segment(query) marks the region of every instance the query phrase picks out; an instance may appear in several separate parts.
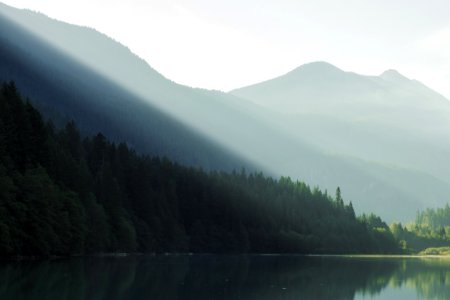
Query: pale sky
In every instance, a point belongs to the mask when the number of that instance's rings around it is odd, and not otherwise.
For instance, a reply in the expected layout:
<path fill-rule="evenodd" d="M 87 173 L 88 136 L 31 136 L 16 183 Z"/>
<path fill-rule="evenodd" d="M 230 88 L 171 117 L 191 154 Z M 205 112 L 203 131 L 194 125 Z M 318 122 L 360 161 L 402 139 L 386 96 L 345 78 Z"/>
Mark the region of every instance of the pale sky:
<path fill-rule="evenodd" d="M 327 61 L 344 70 L 369 75 L 378 75 L 388 69 L 395 69 L 407 77 L 421 81 L 450 99 L 450 0 L 304 0 L 227 0 L 221 1 L 205 0 L 1 0 L 11 6 L 39 11 L 53 18 L 75 24 L 93 27 L 125 45 L 169 79 L 185 85 L 226 91 L 279 76 L 305 63 L 316 61 Z"/>

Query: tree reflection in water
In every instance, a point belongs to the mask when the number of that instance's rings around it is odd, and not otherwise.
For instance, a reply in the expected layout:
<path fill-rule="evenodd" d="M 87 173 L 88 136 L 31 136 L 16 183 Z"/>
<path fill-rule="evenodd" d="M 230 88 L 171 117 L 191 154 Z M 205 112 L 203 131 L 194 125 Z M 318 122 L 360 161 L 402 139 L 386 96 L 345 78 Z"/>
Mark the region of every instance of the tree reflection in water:
<path fill-rule="evenodd" d="M 75 258 L 41 262 L 4 262 L 0 264 L 0 299 L 162 299 L 166 300 L 185 299 L 205 300 L 210 299 L 257 299 L 262 300 L 293 299 L 354 299 L 355 294 L 383 299 L 383 289 L 400 289 L 404 287 L 415 289 L 418 295 L 430 299 L 445 299 L 450 293 L 450 261 L 436 259 L 392 258 L 366 258 L 279 256 L 268 256 L 164 255 L 144 256 Z"/>

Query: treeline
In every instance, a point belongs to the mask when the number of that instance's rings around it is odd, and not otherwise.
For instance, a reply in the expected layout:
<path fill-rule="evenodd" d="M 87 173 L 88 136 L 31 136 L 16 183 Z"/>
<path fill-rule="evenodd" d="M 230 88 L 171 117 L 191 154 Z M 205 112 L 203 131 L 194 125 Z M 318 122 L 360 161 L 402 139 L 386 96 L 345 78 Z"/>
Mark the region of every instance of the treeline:
<path fill-rule="evenodd" d="M 391 231 L 400 244 L 400 247 L 409 252 L 419 252 L 428 248 L 443 247 L 450 247 L 450 207 L 447 203 L 446 207 L 434 209 L 428 208 L 426 210 L 417 212 L 416 219 L 414 223 L 404 226 L 400 223 L 395 223 L 390 226 Z"/>
<path fill-rule="evenodd" d="M 448 204 L 441 208 L 433 209 L 429 208 L 423 211 L 418 211 L 415 222 L 416 226 L 426 231 L 426 233 L 430 233 L 435 232 L 440 236 L 445 235 L 450 235 L 450 207 Z"/>
<path fill-rule="evenodd" d="M 351 204 L 345 205 L 338 189 L 334 199 L 327 194 L 287 178 L 273 179 L 260 173 L 232 172 L 206 172 L 200 169 L 183 167 L 166 159 L 138 155 L 124 143 L 119 144 L 111 143 L 101 133 L 93 137 L 82 138 L 74 123 L 70 122 L 62 130 L 56 130 L 52 124 L 44 122 L 39 112 L 28 102 L 23 101 L 13 82 L 3 84 L 0 91 L 0 252 L 1 256 L 16 255 L 65 255 L 110 252 L 202 252 L 221 253 L 240 252 L 353 253 L 391 253 L 397 251 L 397 243 L 386 224 L 376 216 L 356 218 Z"/>

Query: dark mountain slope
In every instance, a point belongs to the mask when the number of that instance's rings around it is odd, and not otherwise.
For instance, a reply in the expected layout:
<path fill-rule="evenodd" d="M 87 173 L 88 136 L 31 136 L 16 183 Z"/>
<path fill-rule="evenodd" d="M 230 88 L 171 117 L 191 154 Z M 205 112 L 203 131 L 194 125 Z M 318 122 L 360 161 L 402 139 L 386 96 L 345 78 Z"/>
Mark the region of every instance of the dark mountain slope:
<path fill-rule="evenodd" d="M 390 220 L 412 218 L 418 208 L 426 207 L 420 194 L 414 193 L 429 183 L 413 179 L 415 191 L 405 193 L 404 187 L 385 180 L 382 171 L 385 165 L 377 165 L 377 173 L 369 170 L 373 162 L 362 159 L 355 162 L 338 153 L 324 150 L 314 143 L 317 138 L 309 139 L 323 124 L 312 127 L 299 126 L 308 116 L 297 119 L 278 114 L 235 96 L 220 92 L 189 88 L 167 80 L 125 47 L 95 30 L 66 24 L 33 12 L 14 9 L 0 4 L 1 20 L 0 35 L 2 50 L 0 61 L 0 77 L 7 80 L 14 79 L 18 85 L 46 115 L 61 119 L 60 124 L 69 119 L 75 119 L 84 133 L 93 133 L 100 131 L 115 141 L 125 141 L 139 152 L 167 156 L 181 163 L 213 169 L 251 168 L 254 164 L 273 176 L 288 175 L 324 189 L 335 190 L 338 185 L 345 191 L 346 198 L 353 201 L 358 212 L 373 211 Z M 339 69 L 325 66 L 332 78 Z M 403 208 L 400 215 L 388 207 L 392 202 L 396 208 Z M 439 194 L 450 190 L 438 183 Z M 390 174 L 397 171 L 384 170 Z M 399 174 L 407 171 L 400 168 Z M 230 149 L 234 155 L 223 149 Z M 432 201 L 437 201 L 437 195 Z"/>
<path fill-rule="evenodd" d="M 351 204 L 346 205 L 338 191 L 335 200 L 317 189 L 311 189 L 303 183 L 285 178 L 277 180 L 257 174 L 214 172 L 207 173 L 199 169 L 183 167 L 166 159 L 138 155 L 124 144 L 112 144 L 102 134 L 82 139 L 74 123 L 68 123 L 63 130 L 56 131 L 44 123 L 39 113 L 28 103 L 23 103 L 15 84 L 2 84 L 0 91 L 0 200 L 0 257 L 16 255 L 63 255 L 108 252 L 156 252 L 245 253 L 249 252 L 278 253 L 290 252 L 301 253 L 370 253 L 397 252 L 397 244 L 385 223 L 376 217 L 357 219 Z"/>
<path fill-rule="evenodd" d="M 141 152 L 167 156 L 183 163 L 211 168 L 231 169 L 246 166 L 251 168 L 250 164 L 239 158 L 173 118 L 139 97 L 118 86 L 89 68 L 84 66 L 4 17 L 0 17 L 0 77 L 4 80 L 14 80 L 23 91 L 24 95 L 32 96 L 34 103 L 43 110 L 47 117 L 53 117 L 78 120 L 83 131 L 89 133 L 101 131 L 114 140 L 123 140 Z"/>

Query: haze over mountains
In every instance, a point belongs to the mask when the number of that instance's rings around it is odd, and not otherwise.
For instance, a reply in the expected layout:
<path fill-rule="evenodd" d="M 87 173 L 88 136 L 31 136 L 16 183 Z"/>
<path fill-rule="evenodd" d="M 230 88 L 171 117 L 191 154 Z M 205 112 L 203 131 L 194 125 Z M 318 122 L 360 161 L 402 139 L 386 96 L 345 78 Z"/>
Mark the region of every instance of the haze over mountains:
<path fill-rule="evenodd" d="M 165 78 L 122 45 L 94 30 L 66 24 L 29 11 L 19 10 L 0 4 L 0 80 L 13 80 L 49 117 L 72 118 L 87 132 L 101 131 L 116 141 L 124 140 L 141 152 L 166 156 L 181 163 L 210 169 L 257 168 L 275 176 L 286 175 L 330 191 L 340 185 L 345 199 L 353 201 L 356 212 L 374 212 L 389 220 L 411 220 L 417 209 L 447 203 L 450 193 L 450 174 L 446 161 L 450 153 L 450 101 L 419 83 L 391 70 L 379 76 L 365 76 L 343 71 L 327 63 L 319 62 L 304 65 L 281 77 L 227 93 L 191 88 L 177 84 Z"/>
<path fill-rule="evenodd" d="M 431 199 L 446 198 L 445 192 L 439 195 L 439 186 L 448 185 L 450 173 L 446 163 L 450 153 L 450 102 L 442 96 L 415 80 L 411 80 L 394 70 L 389 70 L 378 76 L 365 76 L 349 72 L 345 72 L 325 62 L 317 62 L 304 65 L 280 77 L 261 83 L 231 91 L 231 93 L 286 115 L 283 122 L 286 130 L 326 153 L 342 157 L 359 165 L 366 171 L 397 186 L 405 192 L 412 193 L 411 198 L 422 198 L 423 202 L 431 204 Z M 423 185 L 418 189 L 414 188 L 418 181 Z"/>
<path fill-rule="evenodd" d="M 394 70 L 389 70 L 378 76 L 365 76 L 343 71 L 327 63 L 319 62 L 304 65 L 283 76 L 255 85 L 231 91 L 231 93 L 277 111 L 288 114 L 290 118 L 287 128 L 300 137 L 328 153 L 355 157 L 396 167 L 402 167 L 417 171 L 421 170 L 450 183 L 450 173 L 446 164 L 450 150 L 450 101 L 417 81 L 408 79 Z"/>
<path fill-rule="evenodd" d="M 115 141 L 125 141 L 141 152 L 164 156 L 189 165 L 200 165 L 208 169 L 222 168 L 229 170 L 241 167 L 244 161 L 234 156 L 196 132 L 187 127 L 125 88 L 98 73 L 98 68 L 102 61 L 108 61 L 110 67 L 121 71 L 120 76 L 125 79 L 130 78 L 130 74 L 139 74 L 138 66 L 147 70 L 146 77 L 150 83 L 157 83 L 155 77 L 170 83 L 127 49 L 91 29 L 77 27 L 53 20 L 39 14 L 14 9 L 4 5 L 0 5 L 1 38 L 0 49 L 2 61 L 0 67 L 2 79 L 7 80 L 13 79 L 25 94 L 30 97 L 46 116 L 63 125 L 67 120 L 75 119 L 85 133 L 102 132 Z M 42 34 L 49 33 L 49 36 L 67 37 L 63 41 L 74 41 L 70 48 L 77 44 L 81 56 L 87 51 L 92 62 L 99 60 L 95 70 L 73 56 L 69 56 L 61 49 L 60 44 L 52 44 L 28 30 L 31 28 Z M 112 63 L 114 59 L 124 63 L 117 66 Z M 89 38 L 93 36 L 97 38 L 95 45 Z"/>

